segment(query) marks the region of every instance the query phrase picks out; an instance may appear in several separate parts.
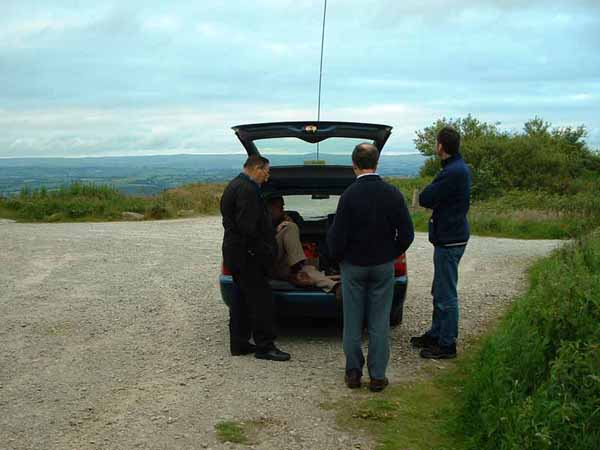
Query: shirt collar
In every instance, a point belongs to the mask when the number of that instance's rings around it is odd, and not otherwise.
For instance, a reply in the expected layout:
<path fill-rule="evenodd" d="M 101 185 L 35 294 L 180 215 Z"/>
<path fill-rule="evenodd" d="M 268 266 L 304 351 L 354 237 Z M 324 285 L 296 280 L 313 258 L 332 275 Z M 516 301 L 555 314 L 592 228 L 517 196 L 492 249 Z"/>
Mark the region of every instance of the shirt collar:
<path fill-rule="evenodd" d="M 378 175 L 377 173 L 363 173 L 365 174 L 358 175 L 357 178 L 358 179 L 362 177 L 373 175 L 379 176 Z"/>

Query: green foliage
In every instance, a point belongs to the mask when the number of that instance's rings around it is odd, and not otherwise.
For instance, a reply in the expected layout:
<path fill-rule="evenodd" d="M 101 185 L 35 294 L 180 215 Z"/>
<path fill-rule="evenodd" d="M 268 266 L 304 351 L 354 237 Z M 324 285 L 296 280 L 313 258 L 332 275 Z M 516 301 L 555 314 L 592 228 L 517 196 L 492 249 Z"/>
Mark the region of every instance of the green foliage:
<path fill-rule="evenodd" d="M 112 186 L 76 183 L 62 187 L 55 191 L 49 191 L 43 187 L 38 190 L 23 188 L 19 194 L 13 197 L 0 198 L 0 212 L 4 216 L 22 221 L 45 222 L 74 221 L 100 221 L 121 220 L 123 212 L 134 212 L 142 214 L 148 219 L 160 219 L 176 217 L 182 209 L 189 209 L 195 214 L 207 214 L 217 212 L 223 185 L 190 185 L 166 191 L 157 196 L 149 197 L 137 197 L 124 195 Z"/>
<path fill-rule="evenodd" d="M 227 421 L 218 423 L 215 427 L 218 439 L 222 442 L 230 442 L 234 443 L 245 444 L 249 443 L 249 440 L 244 429 L 243 425 L 233 421 Z"/>
<path fill-rule="evenodd" d="M 495 124 L 481 122 L 470 115 L 463 119 L 449 119 L 443 118 L 421 131 L 416 131 L 415 145 L 420 152 L 430 157 L 421 170 L 421 176 L 433 176 L 440 170 L 440 163 L 435 157 L 436 133 L 444 126 L 451 126 L 458 130 L 461 135 L 461 153 L 471 168 L 473 177 L 473 185 L 472 194 L 474 199 L 483 199 L 498 195 L 507 190 L 517 189 L 524 190 L 538 190 L 561 194 L 569 192 L 573 189 L 573 180 L 583 175 L 598 173 L 600 166 L 600 156 L 588 148 L 585 142 L 586 132 L 584 126 L 576 127 L 551 128 L 551 124 L 537 117 L 525 123 L 523 131 L 519 133 L 500 132 Z"/>
<path fill-rule="evenodd" d="M 517 302 L 495 332 L 484 343 L 481 351 L 468 368 L 469 375 L 464 386 L 464 399 L 458 421 L 469 440 L 470 448 L 483 450 L 488 449 L 595 449 L 600 441 L 600 324 L 600 232 L 557 252 L 551 257 L 537 264 L 531 272 L 531 286 L 527 294 Z"/>

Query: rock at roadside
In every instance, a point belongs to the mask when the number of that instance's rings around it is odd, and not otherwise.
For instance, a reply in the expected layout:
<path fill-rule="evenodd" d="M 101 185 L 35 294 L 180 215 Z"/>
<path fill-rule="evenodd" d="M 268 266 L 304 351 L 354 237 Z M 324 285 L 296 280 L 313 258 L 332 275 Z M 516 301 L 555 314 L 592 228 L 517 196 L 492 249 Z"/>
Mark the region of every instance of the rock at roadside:
<path fill-rule="evenodd" d="M 139 213 L 125 211 L 127 212 L 122 212 L 121 217 L 125 220 L 133 220 L 135 221 L 144 219 L 144 215 Z"/>
<path fill-rule="evenodd" d="M 7 219 L 0 218 L 0 225 L 5 224 L 9 224 L 17 222 L 15 220 Z"/>

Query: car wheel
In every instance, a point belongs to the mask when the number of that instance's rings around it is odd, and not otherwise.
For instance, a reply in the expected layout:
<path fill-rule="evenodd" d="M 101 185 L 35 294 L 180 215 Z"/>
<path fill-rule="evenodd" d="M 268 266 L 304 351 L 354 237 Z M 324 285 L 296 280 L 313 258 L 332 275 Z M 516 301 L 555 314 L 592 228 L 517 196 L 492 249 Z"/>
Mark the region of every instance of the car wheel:
<path fill-rule="evenodd" d="M 402 304 L 394 308 L 393 307 L 390 313 L 390 325 L 391 327 L 395 327 L 401 324 L 402 323 L 403 315 L 403 306 Z"/>

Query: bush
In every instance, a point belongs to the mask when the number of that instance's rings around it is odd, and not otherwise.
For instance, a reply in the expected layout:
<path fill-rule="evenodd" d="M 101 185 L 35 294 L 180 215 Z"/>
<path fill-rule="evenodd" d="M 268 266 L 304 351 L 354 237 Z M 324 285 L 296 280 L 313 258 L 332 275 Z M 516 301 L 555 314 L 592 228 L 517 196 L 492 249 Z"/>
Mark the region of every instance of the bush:
<path fill-rule="evenodd" d="M 487 199 L 504 191 L 514 189 L 544 191 L 555 193 L 566 193 L 573 189 L 574 180 L 587 174 L 598 174 L 600 165 L 600 156 L 590 150 L 584 140 L 586 133 L 584 126 L 573 128 L 569 127 L 552 129 L 550 124 L 538 118 L 533 119 L 526 123 L 522 132 L 516 133 L 500 132 L 496 125 L 481 122 L 469 115 L 463 119 L 442 119 L 421 131 L 416 132 L 415 145 L 419 151 L 430 158 L 421 169 L 421 176 L 433 176 L 439 171 L 440 163 L 436 160 L 434 149 L 438 130 L 444 126 L 452 126 L 461 133 L 461 153 L 471 168 L 473 177 L 473 188 L 472 193 L 474 199 Z"/>
<path fill-rule="evenodd" d="M 470 364 L 464 388 L 464 396 L 459 423 L 465 434 L 470 437 L 470 447 L 478 450 L 517 449 L 596 449 L 600 438 L 600 301 L 600 232 L 555 253 L 552 257 L 537 264 L 531 271 L 531 286 L 527 294 L 517 301 L 496 332 L 485 341 L 480 353 Z"/>

